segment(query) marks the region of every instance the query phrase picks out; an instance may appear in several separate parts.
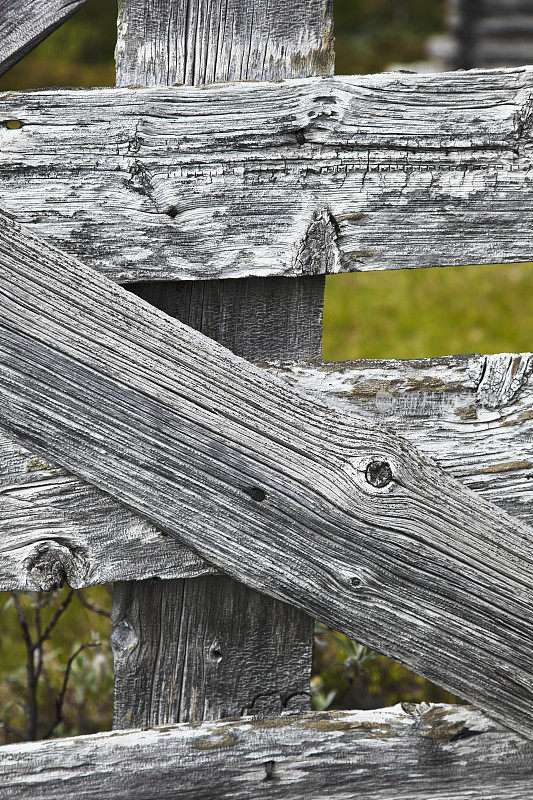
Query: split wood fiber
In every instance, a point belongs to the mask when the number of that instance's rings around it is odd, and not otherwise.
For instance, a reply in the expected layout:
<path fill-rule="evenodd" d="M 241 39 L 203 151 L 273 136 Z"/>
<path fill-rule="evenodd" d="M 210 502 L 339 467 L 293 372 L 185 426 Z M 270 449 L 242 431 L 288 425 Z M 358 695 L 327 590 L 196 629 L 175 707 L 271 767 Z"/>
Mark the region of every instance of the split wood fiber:
<path fill-rule="evenodd" d="M 254 713 L 275 714 L 286 708 L 308 710 L 314 621 L 302 611 L 261 594 L 228 577 L 207 577 L 201 579 L 168 581 L 160 584 L 131 582 L 115 583 L 112 615 L 115 686 L 114 728 Z M 276 79 L 333 73 L 332 0 L 298 0 L 289 7 L 283 0 L 187 0 L 126 1 L 120 4 L 116 56 L 118 85 L 189 84 L 235 80 Z M 325 275 L 308 275 L 289 281 L 276 277 L 191 281 L 157 281 L 129 284 L 129 288 L 153 305 L 250 360 L 320 358 Z M 181 548 L 181 562 L 199 561 L 198 556 Z M 178 215 L 174 206 L 167 211 L 172 220 Z M 211 573 L 213 568 L 201 560 L 203 570 Z"/>
<path fill-rule="evenodd" d="M 409 440 L 420 452 L 436 461 L 447 472 L 478 494 L 532 526 L 533 522 L 533 357 L 532 353 L 483 356 L 455 356 L 427 359 L 313 363 L 297 362 L 265 365 L 271 372 L 307 392 L 318 395 L 335 412 L 336 407 L 365 420 L 370 427 L 385 425 Z M 62 564 L 63 578 L 74 588 L 117 581 L 195 577 L 216 571 L 203 559 L 91 485 L 26 448 L 9 435 L 0 435 L 0 590 L 40 590 L 51 584 L 57 574 L 51 554 Z"/>

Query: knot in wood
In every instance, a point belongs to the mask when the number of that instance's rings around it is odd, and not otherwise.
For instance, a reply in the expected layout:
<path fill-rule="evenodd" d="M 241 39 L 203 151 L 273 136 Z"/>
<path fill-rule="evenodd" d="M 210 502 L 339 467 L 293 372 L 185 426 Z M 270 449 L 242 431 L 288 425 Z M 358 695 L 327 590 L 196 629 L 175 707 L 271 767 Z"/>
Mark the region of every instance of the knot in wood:
<path fill-rule="evenodd" d="M 57 547 L 52 544 L 46 542 L 38 545 L 26 560 L 24 566 L 27 571 L 31 583 L 40 591 L 52 591 L 61 588 L 66 581 L 66 574 L 67 560 L 71 561 L 71 555 L 67 548 L 61 547 Z"/>
<path fill-rule="evenodd" d="M 389 484 L 393 479 L 392 470 L 388 462 L 384 461 L 373 461 L 368 464 L 365 473 L 365 478 L 369 484 L 376 488 L 383 488 Z"/>
<path fill-rule="evenodd" d="M 138 636 L 130 624 L 127 620 L 121 620 L 114 625 L 114 629 L 110 639 L 113 652 L 116 656 L 122 653 L 128 652 L 136 647 L 138 643 Z"/>

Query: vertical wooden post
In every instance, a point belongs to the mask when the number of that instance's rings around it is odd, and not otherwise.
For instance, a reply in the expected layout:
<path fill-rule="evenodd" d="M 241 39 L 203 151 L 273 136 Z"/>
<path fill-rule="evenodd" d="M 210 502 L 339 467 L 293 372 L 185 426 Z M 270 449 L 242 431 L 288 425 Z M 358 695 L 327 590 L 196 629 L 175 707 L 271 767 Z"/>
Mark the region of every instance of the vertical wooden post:
<path fill-rule="evenodd" d="M 112 617 L 114 627 L 115 689 L 114 728 L 208 719 L 237 715 L 278 713 L 285 708 L 300 709 L 308 707 L 314 621 L 298 610 L 246 588 L 226 576 L 208 575 L 194 579 L 116 583 Z M 117 52 L 117 84 L 124 86 L 183 83 L 194 84 L 233 80 L 264 80 L 332 73 L 333 69 L 332 0 L 178 0 L 120 0 Z M 250 360 L 321 359 L 324 275 L 298 278 L 254 278 L 219 281 L 142 283 L 129 287 L 145 299 Z"/>

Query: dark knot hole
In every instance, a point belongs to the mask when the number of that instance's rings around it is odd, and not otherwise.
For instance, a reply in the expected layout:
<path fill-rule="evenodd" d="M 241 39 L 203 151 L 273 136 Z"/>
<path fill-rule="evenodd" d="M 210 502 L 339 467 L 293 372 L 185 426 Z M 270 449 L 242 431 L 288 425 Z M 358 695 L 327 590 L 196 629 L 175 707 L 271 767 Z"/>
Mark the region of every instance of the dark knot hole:
<path fill-rule="evenodd" d="M 393 479 L 392 470 L 388 462 L 384 461 L 372 461 L 367 466 L 365 474 L 366 479 L 369 484 L 376 488 L 383 488 L 389 484 Z"/>

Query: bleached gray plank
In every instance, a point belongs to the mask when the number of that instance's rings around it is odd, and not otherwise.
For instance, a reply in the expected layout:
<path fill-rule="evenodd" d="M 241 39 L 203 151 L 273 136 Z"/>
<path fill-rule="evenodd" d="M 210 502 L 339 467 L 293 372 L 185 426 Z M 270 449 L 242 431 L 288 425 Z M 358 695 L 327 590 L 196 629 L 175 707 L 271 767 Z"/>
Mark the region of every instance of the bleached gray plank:
<path fill-rule="evenodd" d="M 415 75 L 395 73 L 372 76 L 314 78 L 284 82 L 145 89 L 66 90 L 4 95 L 0 103 L 0 120 L 19 120 L 22 126 L 14 130 L 0 127 L 0 205 L 38 232 L 118 281 L 316 274 L 328 272 L 533 260 L 533 199 L 531 118 L 533 67 L 504 71 Z"/>
<path fill-rule="evenodd" d="M 118 42 L 116 55 L 118 79 L 116 85 L 125 86 L 169 85 L 180 83 L 196 85 L 227 81 L 268 80 L 332 73 L 334 61 L 332 19 L 332 0 L 296 0 L 289 4 L 273 0 L 233 0 L 229 3 L 191 0 L 185 3 L 177 0 L 152 0 L 148 13 L 143 0 L 134 0 L 119 6 Z"/>
<path fill-rule="evenodd" d="M 336 412 L 165 315 L 6 219 L 0 225 L 0 401 L 1 427 L 116 498 L 244 584 L 296 606 L 463 697 L 526 736 L 533 736 L 533 710 L 530 681 L 533 602 L 531 544 L 533 530 L 468 490 L 386 428 L 371 427 L 355 416 Z"/>
<path fill-rule="evenodd" d="M 479 494 L 528 524 L 533 525 L 533 354 L 525 353 L 482 356 L 464 356 L 411 360 L 367 360 L 309 365 L 295 363 L 277 366 L 276 373 L 301 389 L 321 394 L 330 406 L 353 411 L 370 425 L 385 425 L 406 438 L 421 452 L 433 459 L 448 473 Z"/>
<path fill-rule="evenodd" d="M 462 483 L 529 525 L 533 525 L 533 356 L 528 354 L 484 356 L 458 356 L 408 361 L 371 361 L 313 364 L 299 363 L 267 365 L 268 370 L 307 392 L 318 393 L 334 414 L 335 407 L 362 417 L 372 426 L 383 423 L 392 428 Z M 68 550 L 79 552 L 79 558 L 65 560 L 65 578 L 75 587 L 118 580 L 187 577 L 213 571 L 212 567 L 179 543 L 157 532 L 155 528 L 83 481 L 57 467 L 51 470 L 45 460 L 24 449 L 10 437 L 0 434 L 0 589 L 36 589 L 43 577 L 24 567 L 36 557 L 38 548 L 55 550 L 63 541 Z"/>
<path fill-rule="evenodd" d="M 87 0 L 0 0 L 0 75 L 7 71 L 24 56 L 33 49 L 78 10 L 86 4 Z"/>
<path fill-rule="evenodd" d="M 255 800 L 259 797 L 293 800 L 344 800 L 355 797 L 362 800 L 524 800 L 530 796 L 532 746 L 467 707 L 405 704 L 377 710 L 288 715 L 268 720 L 247 718 L 192 725 L 184 724 L 0 747 L 0 792 L 4 789 L 12 800 L 69 800 L 73 797 L 98 800 L 126 797 L 136 800 L 164 800 L 181 797 L 203 800 Z"/>

